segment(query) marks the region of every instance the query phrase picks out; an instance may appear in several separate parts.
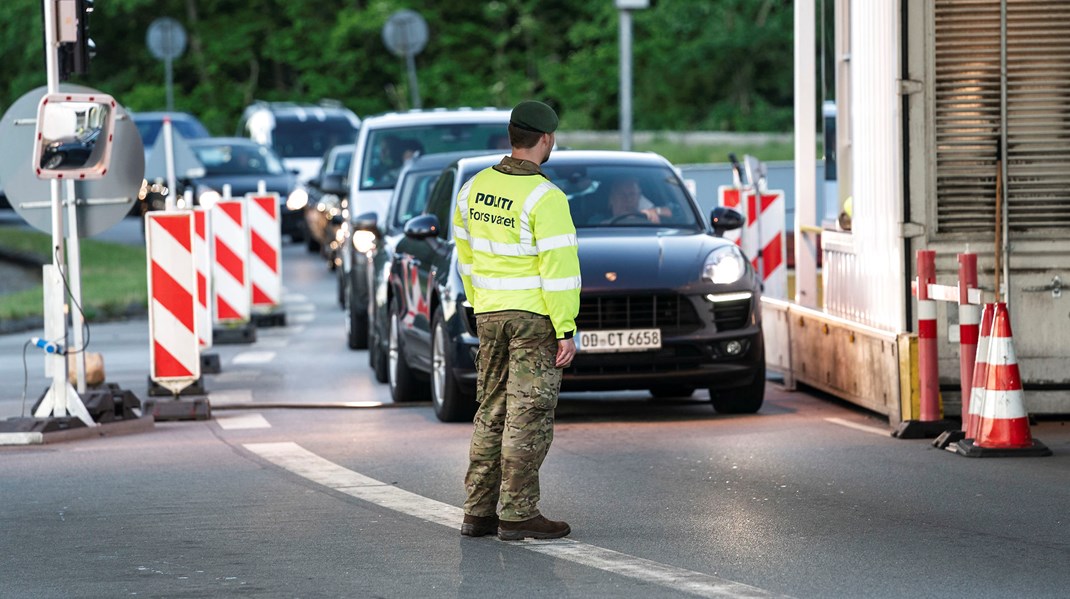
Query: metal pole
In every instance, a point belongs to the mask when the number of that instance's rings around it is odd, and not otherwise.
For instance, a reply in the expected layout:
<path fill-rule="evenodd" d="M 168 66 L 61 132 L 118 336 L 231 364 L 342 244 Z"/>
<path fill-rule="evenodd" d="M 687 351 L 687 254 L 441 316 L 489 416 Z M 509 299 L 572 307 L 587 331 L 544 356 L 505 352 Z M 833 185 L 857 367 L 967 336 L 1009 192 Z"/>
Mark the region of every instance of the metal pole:
<path fill-rule="evenodd" d="M 62 304 L 66 305 L 66 296 L 61 282 L 56 286 L 55 279 L 62 279 L 64 267 L 64 245 L 63 232 L 64 226 L 61 196 L 61 182 L 57 179 L 50 179 L 52 230 L 52 260 L 59 277 L 52 277 L 52 281 L 44 281 L 46 285 L 53 284 L 53 297 L 62 297 Z M 48 93 L 55 93 L 59 91 L 55 0 L 43 0 L 44 30 L 47 88 Z M 47 354 L 46 361 L 51 361 L 50 368 L 52 382 L 50 393 L 53 404 L 52 415 L 56 417 L 66 417 L 68 400 L 67 361 L 64 356 L 57 354 Z M 62 322 L 64 346 L 66 343 L 66 316 L 61 314 L 61 319 L 55 322 Z"/>
<path fill-rule="evenodd" d="M 79 235 L 77 229 L 77 207 L 75 181 L 68 178 L 66 182 L 66 195 L 68 219 L 67 246 L 67 257 L 70 293 L 72 306 L 71 313 L 71 330 L 73 337 L 73 346 L 78 352 L 74 354 L 76 374 L 76 388 L 79 394 L 84 394 L 86 390 L 86 362 L 84 348 L 84 316 L 79 308 L 83 305 L 80 282 L 80 252 Z"/>
<path fill-rule="evenodd" d="M 162 123 L 164 139 L 166 169 L 168 192 L 165 201 L 165 211 L 175 211 L 177 202 L 176 198 L 177 190 L 173 142 L 172 125 L 169 117 L 165 116 Z"/>
<path fill-rule="evenodd" d="M 794 301 L 801 306 L 815 308 L 818 300 L 816 259 L 817 255 L 816 237 L 806 232 L 817 225 L 816 137 L 817 125 L 816 118 L 815 51 L 815 11 L 814 0 L 794 0 L 794 66 L 795 194 L 796 202 L 794 230 L 795 294 Z M 760 190 L 757 197 L 760 206 Z"/>
<path fill-rule="evenodd" d="M 1002 289 L 996 289 L 997 298 L 1009 305 L 1009 226 L 1008 222 L 1009 210 L 1007 193 L 1008 183 L 1008 144 L 1007 125 L 1008 121 L 1007 110 L 1007 0 L 1002 0 L 1000 4 L 1000 111 L 1001 115 L 1000 140 L 1000 154 L 1002 158 L 1000 166 L 1000 175 L 1002 182 L 1001 196 L 1002 204 L 1002 245 L 1001 249 L 1002 259 Z"/>
<path fill-rule="evenodd" d="M 411 93 L 411 101 L 414 109 L 421 109 L 421 101 L 418 86 L 414 57 L 414 53 L 408 52 L 406 55 L 406 61 L 409 80 L 409 84 Z"/>
<path fill-rule="evenodd" d="M 629 10 L 621 9 L 619 13 L 620 74 L 620 124 L 621 150 L 629 151 L 633 148 L 632 139 L 632 18 Z"/>
<path fill-rule="evenodd" d="M 173 105 L 173 74 L 172 59 L 169 54 L 164 60 L 165 66 L 165 78 L 166 100 L 166 110 L 171 113 L 174 110 Z M 165 31 L 170 32 L 170 27 Z"/>

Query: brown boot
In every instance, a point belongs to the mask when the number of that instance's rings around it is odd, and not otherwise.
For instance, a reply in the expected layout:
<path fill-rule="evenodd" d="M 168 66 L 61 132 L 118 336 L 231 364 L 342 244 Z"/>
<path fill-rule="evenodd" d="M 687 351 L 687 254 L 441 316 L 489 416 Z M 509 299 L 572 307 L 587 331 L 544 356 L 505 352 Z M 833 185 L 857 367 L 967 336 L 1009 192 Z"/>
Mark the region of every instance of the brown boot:
<path fill-rule="evenodd" d="M 521 540 L 526 538 L 543 539 L 552 539 L 564 537 L 572 531 L 566 522 L 549 520 L 540 515 L 527 520 L 513 522 L 507 521 L 500 521 L 498 528 L 498 537 L 502 540 Z"/>
<path fill-rule="evenodd" d="M 462 536 L 479 537 L 493 534 L 497 531 L 499 524 L 499 520 L 498 516 L 476 516 L 465 514 L 463 520 L 461 531 Z"/>

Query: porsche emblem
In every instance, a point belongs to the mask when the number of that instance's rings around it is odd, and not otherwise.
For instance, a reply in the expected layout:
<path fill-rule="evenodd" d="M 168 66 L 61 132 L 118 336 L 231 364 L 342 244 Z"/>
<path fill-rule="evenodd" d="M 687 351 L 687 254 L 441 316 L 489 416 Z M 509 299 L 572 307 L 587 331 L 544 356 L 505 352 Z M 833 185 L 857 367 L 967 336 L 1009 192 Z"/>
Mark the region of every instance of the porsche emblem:
<path fill-rule="evenodd" d="M 605 272 L 605 277 L 608 281 L 613 282 L 617 280 L 617 273 L 615 272 Z"/>

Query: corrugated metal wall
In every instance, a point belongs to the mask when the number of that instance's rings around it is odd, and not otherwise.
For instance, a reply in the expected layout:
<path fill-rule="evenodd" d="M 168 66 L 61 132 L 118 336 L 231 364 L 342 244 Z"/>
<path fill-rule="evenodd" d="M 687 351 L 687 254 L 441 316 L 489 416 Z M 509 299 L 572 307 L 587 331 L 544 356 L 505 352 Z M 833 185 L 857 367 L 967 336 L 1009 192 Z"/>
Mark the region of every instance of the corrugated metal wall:
<path fill-rule="evenodd" d="M 826 293 L 826 311 L 884 330 L 897 332 L 905 330 L 905 314 L 903 286 L 903 252 L 898 229 L 894 224 L 902 220 L 902 172 L 900 102 L 898 91 L 899 67 L 899 1 L 853 0 L 850 12 L 851 57 L 850 76 L 852 149 L 854 229 L 850 235 L 854 254 L 831 251 L 825 253 L 826 289 L 840 290 L 831 297 Z"/>

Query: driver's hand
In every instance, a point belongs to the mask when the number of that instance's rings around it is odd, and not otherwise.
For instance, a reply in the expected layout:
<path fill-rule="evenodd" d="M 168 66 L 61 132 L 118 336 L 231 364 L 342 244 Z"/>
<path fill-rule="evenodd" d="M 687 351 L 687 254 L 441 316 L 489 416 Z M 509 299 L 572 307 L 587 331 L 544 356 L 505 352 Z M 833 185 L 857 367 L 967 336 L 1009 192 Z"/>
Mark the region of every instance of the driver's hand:
<path fill-rule="evenodd" d="M 655 208 L 646 208 L 641 211 L 651 223 L 660 223 L 660 218 L 659 209 Z"/>

